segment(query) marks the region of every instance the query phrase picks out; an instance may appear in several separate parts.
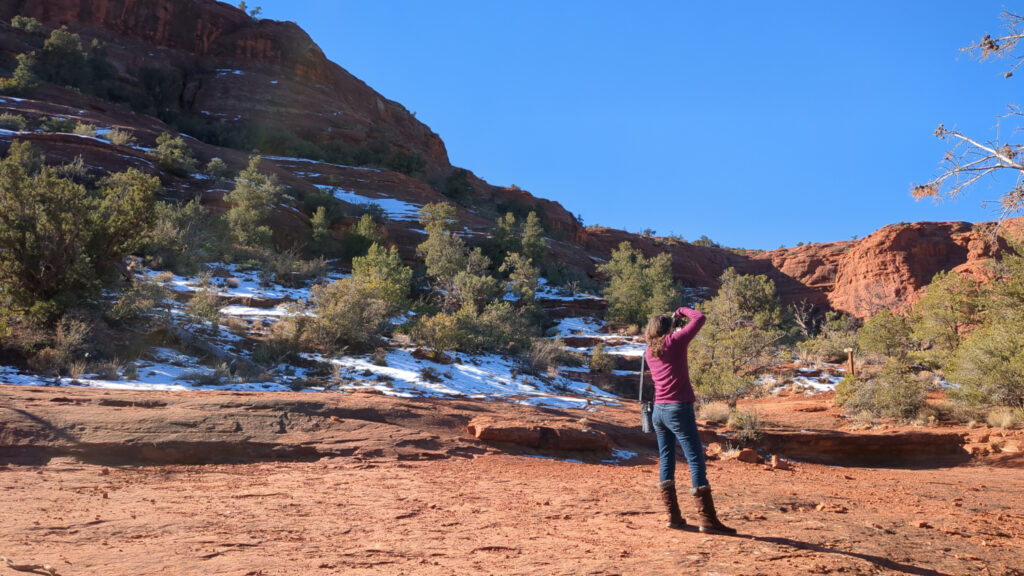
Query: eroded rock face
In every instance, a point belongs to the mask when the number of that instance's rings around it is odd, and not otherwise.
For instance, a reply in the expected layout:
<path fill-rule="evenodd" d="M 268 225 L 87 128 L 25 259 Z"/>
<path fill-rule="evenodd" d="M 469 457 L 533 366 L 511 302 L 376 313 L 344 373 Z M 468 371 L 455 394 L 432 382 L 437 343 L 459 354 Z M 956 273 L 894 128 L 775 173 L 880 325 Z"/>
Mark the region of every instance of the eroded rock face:
<path fill-rule="evenodd" d="M 768 274 L 776 279 L 780 275 L 796 282 L 801 288 L 794 289 L 776 280 L 783 301 L 805 300 L 821 309 L 830 308 L 862 318 L 868 317 L 883 309 L 904 312 L 917 301 L 936 273 L 953 270 L 982 282 L 988 277 L 988 264 L 1006 245 L 1005 238 L 995 236 L 996 225 L 992 223 L 976 224 L 965 222 L 920 222 L 887 226 L 860 240 L 815 244 L 788 249 L 775 250 L 753 257 L 752 261 L 770 265 Z M 1019 229 L 1018 221 L 1010 221 L 1000 230 L 1004 235 Z"/>
<path fill-rule="evenodd" d="M 429 172 L 440 173 L 451 169 L 443 141 L 401 105 L 389 100 L 331 61 L 302 29 L 294 23 L 255 19 L 227 4 L 210 0 L 19 0 L 0 3 L 0 18 L 7 22 L 16 14 L 34 17 L 50 27 L 67 26 L 87 39 L 98 38 L 106 44 L 111 62 L 120 73 L 119 81 L 132 84 L 141 69 L 177 70 L 182 76 L 175 103 L 184 114 L 192 114 L 211 125 L 241 126 L 247 123 L 272 121 L 313 142 L 340 141 L 352 148 L 384 141 L 394 149 L 423 155 Z"/>
<path fill-rule="evenodd" d="M 830 242 L 830 243 L 810 244 L 794 248 L 773 250 L 754 257 L 753 260 L 768 263 L 781 274 L 795 281 L 805 289 L 792 289 L 792 295 L 788 300 L 795 302 L 802 300 L 820 308 L 828 307 L 828 293 L 833 290 L 839 264 L 854 242 Z"/>
<path fill-rule="evenodd" d="M 922 222 L 887 226 L 851 246 L 839 261 L 834 287 L 828 295 L 832 308 L 864 318 L 884 309 L 902 311 L 913 305 L 937 272 L 955 270 L 978 276 L 983 274 L 984 262 L 990 260 L 1002 246 L 992 236 L 988 226 L 975 226 L 966 222 Z"/>

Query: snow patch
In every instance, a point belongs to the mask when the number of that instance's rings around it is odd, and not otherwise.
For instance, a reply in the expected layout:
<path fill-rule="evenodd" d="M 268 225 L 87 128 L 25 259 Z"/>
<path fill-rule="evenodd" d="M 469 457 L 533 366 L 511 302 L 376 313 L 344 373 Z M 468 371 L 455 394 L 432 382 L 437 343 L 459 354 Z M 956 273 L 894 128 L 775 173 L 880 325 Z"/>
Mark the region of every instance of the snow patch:
<path fill-rule="evenodd" d="M 325 192 L 332 194 L 339 200 L 351 204 L 378 204 L 391 221 L 418 221 L 421 206 L 392 198 L 373 198 L 360 195 L 350 191 L 346 191 L 329 185 L 313 184 L 318 188 Z"/>
<path fill-rule="evenodd" d="M 307 357 L 332 364 L 344 390 L 371 388 L 386 394 L 403 397 L 466 397 L 478 399 L 503 399 L 522 404 L 559 408 L 587 408 L 593 404 L 616 405 L 613 395 L 580 382 L 561 377 L 548 381 L 529 375 L 519 374 L 514 361 L 501 356 L 486 354 L 460 357 L 450 365 L 439 364 L 413 357 L 410 350 L 400 349 L 388 353 L 382 366 L 374 364 L 369 356 L 324 358 L 312 354 Z"/>

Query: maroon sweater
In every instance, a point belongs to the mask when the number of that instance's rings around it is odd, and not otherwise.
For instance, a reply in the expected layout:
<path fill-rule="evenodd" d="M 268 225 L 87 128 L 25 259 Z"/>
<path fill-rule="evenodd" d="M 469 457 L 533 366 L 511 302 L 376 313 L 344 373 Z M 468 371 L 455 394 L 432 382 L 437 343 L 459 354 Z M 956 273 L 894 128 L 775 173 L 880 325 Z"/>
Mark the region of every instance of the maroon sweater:
<path fill-rule="evenodd" d="M 651 356 L 649 350 L 645 352 L 645 358 L 655 384 L 655 404 L 668 404 L 688 402 L 695 402 L 695 396 L 689 377 L 687 350 L 689 344 L 704 324 L 706 319 L 702 312 L 681 306 L 675 313 L 690 319 L 685 326 L 665 336 L 665 343 L 661 358 Z"/>

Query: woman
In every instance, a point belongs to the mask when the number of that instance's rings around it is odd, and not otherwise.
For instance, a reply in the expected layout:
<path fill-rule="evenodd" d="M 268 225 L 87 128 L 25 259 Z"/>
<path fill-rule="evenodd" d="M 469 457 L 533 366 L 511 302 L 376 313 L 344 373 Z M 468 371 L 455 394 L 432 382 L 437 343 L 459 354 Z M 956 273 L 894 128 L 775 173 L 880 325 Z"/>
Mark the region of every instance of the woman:
<path fill-rule="evenodd" d="M 680 529 L 687 525 L 680 512 L 675 485 L 675 446 L 678 439 L 689 465 L 692 485 L 691 493 L 697 510 L 699 532 L 735 534 L 735 530 L 724 525 L 718 520 L 706 474 L 704 453 L 697 427 L 694 409 L 695 395 L 689 378 L 687 352 L 687 347 L 705 322 L 705 317 L 701 312 L 681 306 L 673 315 L 653 315 L 644 333 L 648 347 L 644 355 L 655 385 L 655 403 L 652 417 L 660 452 L 660 486 L 662 498 L 669 515 L 668 528 Z M 689 319 L 685 326 L 678 327 L 683 318 Z"/>

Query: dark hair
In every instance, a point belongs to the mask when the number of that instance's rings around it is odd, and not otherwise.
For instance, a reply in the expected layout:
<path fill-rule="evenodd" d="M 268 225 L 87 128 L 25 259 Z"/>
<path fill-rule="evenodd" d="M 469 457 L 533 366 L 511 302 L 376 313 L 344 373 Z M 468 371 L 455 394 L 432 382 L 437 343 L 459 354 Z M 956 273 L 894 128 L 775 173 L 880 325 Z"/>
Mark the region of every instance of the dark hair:
<path fill-rule="evenodd" d="M 645 330 L 644 336 L 652 356 L 660 358 L 664 350 L 664 338 L 672 329 L 674 323 L 672 316 L 661 314 L 656 314 L 651 317 Z"/>

